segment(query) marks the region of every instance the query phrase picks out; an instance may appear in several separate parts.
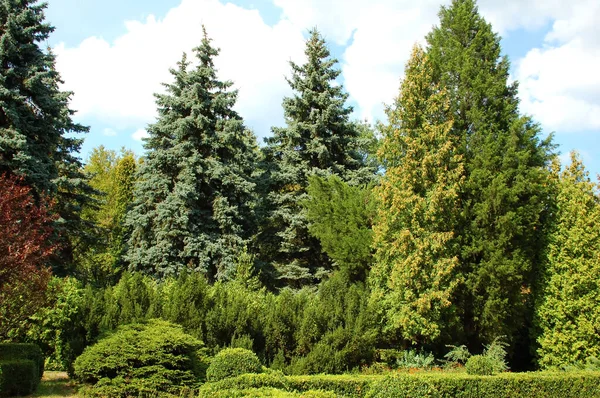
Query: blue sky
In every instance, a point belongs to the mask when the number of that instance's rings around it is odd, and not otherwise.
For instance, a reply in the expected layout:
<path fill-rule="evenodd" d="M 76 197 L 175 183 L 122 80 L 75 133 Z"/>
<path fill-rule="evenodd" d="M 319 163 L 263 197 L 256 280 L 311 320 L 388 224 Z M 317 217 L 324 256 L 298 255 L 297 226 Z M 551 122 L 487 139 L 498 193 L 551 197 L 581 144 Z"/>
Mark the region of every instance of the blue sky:
<path fill-rule="evenodd" d="M 141 138 L 147 125 L 155 120 L 155 108 L 152 93 L 162 90 L 161 82 L 169 81 L 168 68 L 174 66 L 183 53 L 200 43 L 200 25 L 205 24 L 214 43 L 223 50 L 217 62 L 221 78 L 233 80 L 240 92 L 237 109 L 260 138 L 269 135 L 270 126 L 283 124 L 281 98 L 291 93 L 284 78 L 289 72 L 288 61 L 303 62 L 303 39 L 308 29 L 316 25 L 326 38 L 334 55 L 340 60 L 341 80 L 349 93 L 356 117 L 374 121 L 383 119 L 383 103 L 390 103 L 397 93 L 404 66 L 414 42 L 423 42 L 423 37 L 437 21 L 439 6 L 448 0 L 267 0 L 237 0 L 230 2 L 215 0 L 106 0 L 101 2 L 90 0 L 49 0 L 46 18 L 57 29 L 48 42 L 57 56 L 57 67 L 65 81 L 64 88 L 74 91 L 71 108 L 78 110 L 76 120 L 91 127 L 82 151 L 84 159 L 92 148 L 101 145 L 114 149 L 126 147 L 142 153 Z M 600 2 L 593 0 L 579 0 L 552 2 L 544 0 L 479 0 L 480 10 L 502 36 L 502 45 L 512 64 L 512 78 L 519 80 L 523 112 L 532 115 L 541 125 L 545 135 L 553 131 L 560 151 L 565 156 L 573 149 L 579 150 L 592 177 L 600 172 L 600 39 Z"/>

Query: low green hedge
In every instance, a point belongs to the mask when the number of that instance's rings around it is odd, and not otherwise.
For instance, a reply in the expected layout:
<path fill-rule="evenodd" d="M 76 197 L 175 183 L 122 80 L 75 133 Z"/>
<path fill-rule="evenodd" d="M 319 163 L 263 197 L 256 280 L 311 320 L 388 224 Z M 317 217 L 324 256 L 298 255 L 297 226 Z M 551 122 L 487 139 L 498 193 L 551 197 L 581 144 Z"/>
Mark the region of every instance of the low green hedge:
<path fill-rule="evenodd" d="M 577 398 L 600 398 L 600 372 L 554 373 L 549 372 L 529 373 L 506 373 L 493 376 L 475 376 L 464 373 L 456 373 L 426 372 L 414 374 L 370 375 L 346 375 L 284 376 L 280 371 L 261 374 L 248 374 L 211 383 L 206 383 L 200 390 L 199 397 L 214 397 L 229 396 L 236 397 L 255 396 L 253 391 L 269 389 L 283 392 L 304 394 L 309 391 L 317 391 L 333 393 L 337 396 L 349 397 L 388 398 L 418 397 L 429 398 L 523 398 L 528 397 Z"/>
<path fill-rule="evenodd" d="M 18 396 L 30 394 L 36 390 L 40 382 L 39 367 L 37 363 L 28 359 L 15 359 L 13 360 L 4 360 L 0 361 L 0 396 Z"/>
<path fill-rule="evenodd" d="M 493 398 L 497 397 L 510 398 L 532 397 L 577 398 L 582 397 L 591 398 L 600 397 L 600 372 L 560 373 L 539 372 L 541 373 L 507 373 L 494 376 L 473 376 L 465 374 L 442 374 L 402 375 L 387 376 L 373 383 L 366 397 L 371 398 L 391 398 L 416 397 L 441 398 Z"/>
<path fill-rule="evenodd" d="M 0 343 L 0 361 L 23 359 L 33 360 L 37 366 L 39 377 L 42 377 L 44 370 L 44 365 L 45 359 L 41 350 L 37 345 L 24 343 Z"/>

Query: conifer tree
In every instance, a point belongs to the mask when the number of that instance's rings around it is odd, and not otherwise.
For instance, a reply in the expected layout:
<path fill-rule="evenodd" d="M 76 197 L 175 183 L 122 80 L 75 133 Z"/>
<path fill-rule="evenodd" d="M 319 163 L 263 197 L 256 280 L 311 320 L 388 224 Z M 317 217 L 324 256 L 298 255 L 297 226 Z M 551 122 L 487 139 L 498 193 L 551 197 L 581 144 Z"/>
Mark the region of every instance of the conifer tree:
<path fill-rule="evenodd" d="M 379 153 L 386 172 L 375 192 L 379 202 L 378 213 L 374 228 L 375 263 L 371 271 L 372 301 L 378 305 L 385 320 L 385 330 L 391 337 L 407 344 L 430 343 L 440 336 L 443 320 L 447 320 L 452 309 L 451 298 L 458 281 L 454 278 L 458 262 L 459 249 L 455 230 L 460 217 L 459 192 L 464 179 L 463 159 L 458 150 L 460 141 L 452 129 L 447 92 L 434 82 L 431 63 L 421 47 L 415 46 L 406 67 L 406 75 L 394 106 L 387 108 L 388 124 L 382 126 L 383 141 Z"/>
<path fill-rule="evenodd" d="M 449 92 L 454 134 L 461 136 L 461 150 L 464 154 L 466 180 L 460 196 L 464 217 L 459 233 L 461 242 L 460 268 L 457 276 L 465 281 L 457 291 L 455 300 L 461 309 L 466 339 L 475 347 L 504 334 L 512 343 L 523 328 L 528 326 L 531 315 L 531 286 L 542 251 L 545 220 L 549 206 L 547 177 L 552 148 L 551 136 L 544 140 L 540 139 L 540 129 L 531 119 L 518 113 L 517 83 L 509 83 L 509 60 L 501 55 L 500 39 L 489 24 L 481 17 L 473 0 L 454 0 L 449 7 L 441 7 L 440 24 L 427 37 L 429 46 L 427 51 L 434 67 L 434 77 Z"/>
<path fill-rule="evenodd" d="M 600 279 L 600 209 L 599 184 L 591 182 L 577 153 L 571 153 L 571 164 L 561 172 L 557 161 L 554 166 L 554 179 L 558 189 L 556 214 L 548 240 L 547 256 L 543 276 L 543 287 L 537 296 L 538 302 L 536 308 L 536 325 L 539 329 L 538 344 L 538 362 L 543 367 L 560 367 L 577 364 L 584 364 L 589 357 L 600 358 L 600 336 L 598 332 L 598 320 L 600 316 L 600 287 L 597 283 Z"/>
<path fill-rule="evenodd" d="M 124 150 L 120 153 L 100 147 L 93 149 L 91 154 L 84 168 L 85 174 L 89 177 L 90 185 L 100 193 L 95 195 L 96 205 L 84 207 L 82 216 L 96 226 L 97 230 L 95 242 L 90 245 L 85 245 L 76 253 L 78 277 L 86 281 L 103 284 L 114 282 L 123 270 L 123 258 L 126 241 L 124 227 L 124 218 L 133 199 L 133 187 L 138 163 L 133 152 Z"/>
<path fill-rule="evenodd" d="M 131 268 L 159 277 L 177 274 L 184 270 L 200 271 L 210 279 L 228 279 L 234 270 L 237 254 L 244 249 L 253 227 L 253 196 L 254 184 L 250 178 L 257 152 L 255 136 L 244 127 L 242 119 L 233 109 L 238 92 L 230 89 L 232 82 L 218 80 L 213 60 L 219 53 L 205 33 L 201 45 L 194 50 L 199 65 L 191 70 L 184 54 L 178 69 L 171 70 L 175 82 L 166 85 L 167 93 L 156 95 L 159 115 L 158 121 L 148 128 L 149 136 L 145 144 L 147 156 L 140 168 L 135 187 L 133 208 L 128 214 L 126 224 L 131 230 L 127 258 Z"/>
<path fill-rule="evenodd" d="M 368 182 L 374 175 L 374 168 L 364 167 L 359 150 L 360 126 L 348 120 L 353 108 L 346 105 L 347 95 L 335 81 L 341 72 L 334 67 L 338 61 L 331 58 L 325 42 L 316 30 L 312 30 L 306 44 L 306 62 L 303 66 L 291 62 L 292 76 L 288 81 L 295 94 L 282 102 L 287 126 L 283 128 L 273 128 L 273 137 L 266 139 L 265 157 L 266 167 L 263 190 L 269 194 L 266 200 L 266 213 L 260 237 L 262 257 L 274 263 L 278 279 L 295 287 L 316 282 L 330 268 L 329 260 L 323 255 L 318 241 L 308 233 L 306 214 L 300 203 L 306 196 L 309 175 L 338 175 L 344 180 L 354 184 Z"/>
<path fill-rule="evenodd" d="M 89 225 L 81 220 L 80 213 L 82 205 L 89 201 L 89 195 L 93 192 L 81 172 L 81 164 L 76 154 L 83 142 L 71 134 L 86 133 L 89 129 L 72 121 L 73 111 L 67 106 L 72 93 L 59 90 L 60 77 L 55 68 L 55 56 L 49 51 L 43 51 L 39 45 L 47 39 L 55 28 L 44 22 L 45 4 L 39 4 L 34 0 L 1 0 L 0 5 L 0 173 L 6 172 L 23 177 L 25 183 L 33 188 L 32 194 L 37 198 L 46 196 L 56 200 L 55 211 L 61 216 L 55 226 L 63 235 L 61 258 L 56 263 L 65 266 L 72 260 L 72 246 L 65 241 L 68 235 L 83 235 L 89 231 Z M 58 268 L 54 271 L 66 271 Z"/>

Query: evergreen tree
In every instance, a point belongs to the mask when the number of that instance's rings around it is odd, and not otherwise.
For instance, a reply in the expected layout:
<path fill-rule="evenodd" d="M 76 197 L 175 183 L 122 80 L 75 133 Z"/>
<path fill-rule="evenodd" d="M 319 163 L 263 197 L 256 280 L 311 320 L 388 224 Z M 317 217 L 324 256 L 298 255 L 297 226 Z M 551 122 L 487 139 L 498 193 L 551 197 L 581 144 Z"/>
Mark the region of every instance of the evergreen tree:
<path fill-rule="evenodd" d="M 345 104 L 348 96 L 335 81 L 341 72 L 333 67 L 338 61 L 331 58 L 325 42 L 316 30 L 312 30 L 306 45 L 307 62 L 302 66 L 291 62 L 292 76 L 288 81 L 295 93 L 293 97 L 283 99 L 283 107 L 287 126 L 283 128 L 273 128 L 273 137 L 266 139 L 265 157 L 266 167 L 263 190 L 267 192 L 265 216 L 260 238 L 262 257 L 274 263 L 277 276 L 281 281 L 297 287 L 307 283 L 315 283 L 330 267 L 329 261 L 321 252 L 319 242 L 308 233 L 306 212 L 299 203 L 306 198 L 306 190 L 309 175 L 338 175 L 344 180 L 354 184 L 367 182 L 374 176 L 374 170 L 364 166 L 359 149 L 360 126 L 348 120 L 352 109 Z"/>
<path fill-rule="evenodd" d="M 518 113 L 517 83 L 509 83 L 509 60 L 501 55 L 500 39 L 489 24 L 481 17 L 473 0 L 454 0 L 449 7 L 441 7 L 440 24 L 427 37 L 429 47 L 427 51 L 434 67 L 434 77 L 449 92 L 454 134 L 461 137 L 461 151 L 464 155 L 466 180 L 459 199 L 463 207 L 463 222 L 458 234 L 461 244 L 460 267 L 457 277 L 464 280 L 454 299 L 461 309 L 465 336 L 473 348 L 504 334 L 512 343 L 520 332 L 525 336 L 531 315 L 531 285 L 536 273 L 534 267 L 540 261 L 549 196 L 547 180 L 549 159 L 552 151 L 551 137 L 541 141 L 539 126 Z"/>
<path fill-rule="evenodd" d="M 149 136 L 145 144 L 147 156 L 140 168 L 135 187 L 134 203 L 126 222 L 131 231 L 127 256 L 131 268 L 159 277 L 177 274 L 184 270 L 202 271 L 210 279 L 228 279 L 233 273 L 238 253 L 244 249 L 253 227 L 253 196 L 254 184 L 250 177 L 257 153 L 255 136 L 244 127 L 242 119 L 233 109 L 238 93 L 229 89 L 233 83 L 218 80 L 213 62 L 219 51 L 213 47 L 205 31 L 202 44 L 194 49 L 199 65 L 190 70 L 185 54 L 177 70 L 171 70 L 175 82 L 166 85 L 167 94 L 157 95 L 159 120 L 148 128 Z"/>
<path fill-rule="evenodd" d="M 324 251 L 333 262 L 334 269 L 341 271 L 349 281 L 360 281 L 364 282 L 371 266 L 373 257 L 372 248 L 372 223 L 375 213 L 375 201 L 372 194 L 372 186 L 352 186 L 342 181 L 338 176 L 333 175 L 326 178 L 314 176 L 309 177 L 309 184 L 307 188 L 308 198 L 302 205 L 306 210 L 309 223 L 308 227 L 310 234 L 318 239 Z"/>
<path fill-rule="evenodd" d="M 382 126 L 383 142 L 379 152 L 386 172 L 375 193 L 379 201 L 378 215 L 374 228 L 375 264 L 371 272 L 372 301 L 378 304 L 385 320 L 384 331 L 391 333 L 391 338 L 407 343 L 430 343 L 439 337 L 453 307 L 451 302 L 453 291 L 457 284 L 455 277 L 459 251 L 455 229 L 460 218 L 459 192 L 464 179 L 463 159 L 458 150 L 461 141 L 452 129 L 447 92 L 434 82 L 431 63 L 421 47 L 416 46 L 406 67 L 406 75 L 394 106 L 387 109 L 388 124 Z"/>
<path fill-rule="evenodd" d="M 133 188 L 137 166 L 137 161 L 134 154 L 130 151 L 122 150 L 120 154 L 101 146 L 93 150 L 84 168 L 85 174 L 89 177 L 90 185 L 100 193 L 95 196 L 97 205 L 84 207 L 82 216 L 96 226 L 97 230 L 95 243 L 86 245 L 76 252 L 78 277 L 86 281 L 103 284 L 114 282 L 122 271 L 123 265 L 122 257 L 125 250 L 125 239 L 124 222 L 126 213 L 133 199 Z"/>
<path fill-rule="evenodd" d="M 577 153 L 571 153 L 571 164 L 560 173 L 558 163 L 554 168 L 554 177 L 558 187 L 557 208 L 554 224 L 548 239 L 547 257 L 543 278 L 543 287 L 538 295 L 538 304 L 536 310 L 536 325 L 539 329 L 538 344 L 539 364 L 543 367 L 557 367 L 576 364 L 582 364 L 590 357 L 600 358 L 600 337 L 598 333 L 598 320 L 600 316 L 600 287 L 598 283 L 600 279 L 600 208 L 599 185 L 591 182 Z"/>
<path fill-rule="evenodd" d="M 24 182 L 33 188 L 32 194 L 37 198 L 47 196 L 56 200 L 55 210 L 61 216 L 55 227 L 63 234 L 62 250 L 60 260 L 55 263 L 67 266 L 72 259 L 73 246 L 66 242 L 66 237 L 75 235 L 84 236 L 89 230 L 89 225 L 80 219 L 81 206 L 87 202 L 92 191 L 81 172 L 81 164 L 76 155 L 82 143 L 82 139 L 74 138 L 73 134 L 88 132 L 88 128 L 72 121 L 73 111 L 69 109 L 68 102 L 72 93 L 59 90 L 60 77 L 55 68 L 55 57 L 49 50 L 45 52 L 39 47 L 39 43 L 47 40 L 54 28 L 44 22 L 45 4 L 39 4 L 34 0 L 1 0 L 0 5 L 0 173 L 7 172 L 24 177 Z M 54 270 L 64 272 L 64 268 Z"/>

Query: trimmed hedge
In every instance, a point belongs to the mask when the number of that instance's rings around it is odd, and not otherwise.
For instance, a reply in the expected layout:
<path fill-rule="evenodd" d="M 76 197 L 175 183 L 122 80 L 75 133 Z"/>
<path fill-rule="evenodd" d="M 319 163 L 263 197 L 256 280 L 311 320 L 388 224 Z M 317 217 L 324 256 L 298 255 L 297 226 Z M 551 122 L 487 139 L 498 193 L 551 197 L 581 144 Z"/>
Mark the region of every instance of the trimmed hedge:
<path fill-rule="evenodd" d="M 252 397 L 253 391 L 269 389 L 291 393 L 304 393 L 310 391 L 328 392 L 340 396 L 350 397 L 387 398 L 421 397 L 432 398 L 518 398 L 541 397 L 564 398 L 600 398 L 600 372 L 554 373 L 547 372 L 529 373 L 506 373 L 495 376 L 474 376 L 463 373 L 429 373 L 381 375 L 354 375 L 284 376 L 280 371 L 261 374 L 248 374 L 211 383 L 207 383 L 200 388 L 199 397 L 246 397 Z"/>
<path fill-rule="evenodd" d="M 15 359 L 13 360 L 6 360 L 0 361 L 0 388 L 0 396 L 15 396 L 28 395 L 34 392 L 37 388 L 40 382 L 39 367 L 37 363 L 28 359 Z"/>
<path fill-rule="evenodd" d="M 206 375 L 208 381 L 218 381 L 226 378 L 238 376 L 247 373 L 260 373 L 262 370 L 260 361 L 256 355 L 252 351 L 241 348 L 226 348 L 219 352 L 212 360 L 210 365 L 207 370 Z"/>
<path fill-rule="evenodd" d="M 236 389 L 221 390 L 216 392 L 207 393 L 206 391 L 201 391 L 198 397 L 205 398 L 260 398 L 264 397 L 281 398 L 335 398 L 339 396 L 334 393 L 323 391 L 314 391 L 312 390 L 304 392 L 291 392 L 272 388 L 264 387 L 262 388 L 255 388 L 242 390 Z"/>
<path fill-rule="evenodd" d="M 0 361 L 23 359 L 31 360 L 35 362 L 37 366 L 39 377 L 41 378 L 44 372 L 44 365 L 45 359 L 40 347 L 34 344 L 20 343 L 0 343 Z"/>
<path fill-rule="evenodd" d="M 401 375 L 387 376 L 371 385 L 367 398 L 402 398 L 406 397 L 455 398 L 493 398 L 497 397 L 510 398 L 539 397 L 568 398 L 600 398 L 600 372 L 564 373 L 541 373 L 510 373 L 493 376 L 473 376 L 465 374 L 445 374 Z"/>

